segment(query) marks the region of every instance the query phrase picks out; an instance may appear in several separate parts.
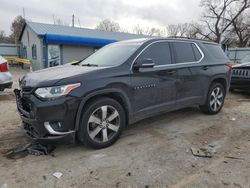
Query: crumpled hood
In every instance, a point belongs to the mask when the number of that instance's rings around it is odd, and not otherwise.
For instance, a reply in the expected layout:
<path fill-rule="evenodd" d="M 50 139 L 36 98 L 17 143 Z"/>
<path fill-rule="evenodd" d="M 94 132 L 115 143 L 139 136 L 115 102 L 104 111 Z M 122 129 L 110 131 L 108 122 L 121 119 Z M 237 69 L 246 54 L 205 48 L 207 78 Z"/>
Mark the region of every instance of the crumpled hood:
<path fill-rule="evenodd" d="M 68 78 L 73 77 L 97 70 L 104 68 L 102 67 L 90 67 L 77 65 L 65 64 L 67 65 L 58 66 L 41 70 L 26 74 L 23 78 L 22 78 L 20 83 L 21 87 L 36 87 L 47 86 L 51 86 L 64 79 Z"/>

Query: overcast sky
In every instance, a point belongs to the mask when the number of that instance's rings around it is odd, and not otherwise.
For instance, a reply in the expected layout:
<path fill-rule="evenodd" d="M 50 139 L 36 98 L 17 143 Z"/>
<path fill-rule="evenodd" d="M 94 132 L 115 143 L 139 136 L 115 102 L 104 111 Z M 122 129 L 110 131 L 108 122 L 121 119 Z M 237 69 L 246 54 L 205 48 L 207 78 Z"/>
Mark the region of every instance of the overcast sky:
<path fill-rule="evenodd" d="M 10 32 L 10 24 L 17 15 L 23 15 L 23 9 L 24 7 L 26 19 L 34 22 L 53 23 L 53 19 L 62 19 L 66 24 L 71 24 L 72 14 L 76 17 L 75 22 L 78 26 L 79 22 L 81 27 L 94 28 L 102 20 L 106 18 L 113 20 L 119 23 L 121 27 L 131 31 L 133 26 L 138 24 L 144 27 L 163 27 L 169 24 L 173 24 L 197 21 L 201 12 L 199 5 L 200 0 L 1 0 L 0 11 L 0 30 L 5 30 L 8 35 Z"/>

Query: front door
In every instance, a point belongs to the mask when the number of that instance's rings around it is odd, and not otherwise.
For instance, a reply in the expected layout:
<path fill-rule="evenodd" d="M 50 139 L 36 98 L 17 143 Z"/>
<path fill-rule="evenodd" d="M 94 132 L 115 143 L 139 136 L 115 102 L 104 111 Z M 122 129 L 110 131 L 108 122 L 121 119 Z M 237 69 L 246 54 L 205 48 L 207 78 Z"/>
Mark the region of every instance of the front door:
<path fill-rule="evenodd" d="M 159 41 L 151 44 L 139 55 L 134 64 L 144 59 L 152 59 L 155 64 L 153 68 L 141 68 L 138 70 L 132 69 L 131 79 L 133 94 L 133 100 L 135 116 L 141 117 L 156 113 L 161 111 L 165 111 L 174 107 L 175 103 L 176 92 L 175 75 L 175 70 L 171 69 L 171 64 L 172 60 L 169 43 L 164 41 Z"/>

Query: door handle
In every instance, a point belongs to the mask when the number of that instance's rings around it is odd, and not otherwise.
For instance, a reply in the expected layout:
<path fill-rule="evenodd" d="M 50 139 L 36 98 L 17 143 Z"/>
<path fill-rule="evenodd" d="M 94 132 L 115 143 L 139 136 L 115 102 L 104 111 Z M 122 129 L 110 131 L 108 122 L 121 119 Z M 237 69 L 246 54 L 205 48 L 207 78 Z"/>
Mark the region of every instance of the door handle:
<path fill-rule="evenodd" d="M 202 69 L 204 70 L 208 70 L 208 66 L 203 66 Z"/>
<path fill-rule="evenodd" d="M 172 75 L 177 72 L 176 71 L 176 70 L 171 70 L 167 71 L 167 73 L 168 75 Z"/>

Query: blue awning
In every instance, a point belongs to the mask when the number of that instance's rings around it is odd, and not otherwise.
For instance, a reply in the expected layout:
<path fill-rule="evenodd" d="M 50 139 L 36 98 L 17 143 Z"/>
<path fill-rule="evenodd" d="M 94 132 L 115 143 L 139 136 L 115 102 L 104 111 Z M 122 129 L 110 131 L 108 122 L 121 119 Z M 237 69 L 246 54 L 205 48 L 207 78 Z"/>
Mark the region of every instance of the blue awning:
<path fill-rule="evenodd" d="M 116 40 L 107 39 L 99 38 L 93 38 L 74 36 L 61 35 L 51 34 L 45 34 L 45 38 L 44 39 L 46 44 L 62 44 L 75 45 L 86 46 L 97 47 L 101 47 L 111 43 L 116 42 Z"/>

